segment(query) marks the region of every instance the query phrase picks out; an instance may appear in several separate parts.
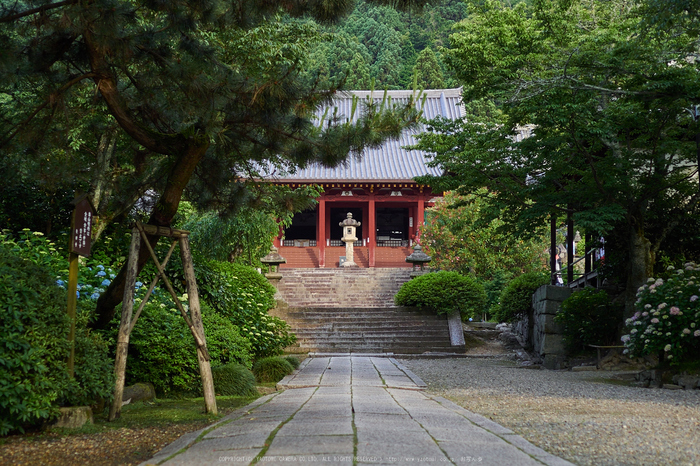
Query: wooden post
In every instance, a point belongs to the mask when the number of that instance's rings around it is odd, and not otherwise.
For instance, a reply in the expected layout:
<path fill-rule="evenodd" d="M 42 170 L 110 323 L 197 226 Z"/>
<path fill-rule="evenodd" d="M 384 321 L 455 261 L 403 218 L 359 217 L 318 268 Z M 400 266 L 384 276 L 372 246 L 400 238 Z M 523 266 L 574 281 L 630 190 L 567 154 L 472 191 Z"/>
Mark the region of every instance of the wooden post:
<path fill-rule="evenodd" d="M 205 404 L 205 409 L 207 413 L 217 415 L 217 410 L 213 379 L 208 353 L 206 351 L 206 344 L 196 281 L 189 244 L 187 235 L 180 237 L 180 249 L 181 255 L 187 287 L 189 311 L 193 327 L 192 331 L 197 331 L 203 343 L 203 347 L 197 344 L 197 354 L 202 382 Z M 197 335 L 194 335 L 196 340 Z"/>
<path fill-rule="evenodd" d="M 573 264 L 575 260 L 574 253 L 574 226 L 573 217 L 571 209 L 571 205 L 567 210 L 567 283 L 570 284 L 574 281 L 574 266 Z"/>
<path fill-rule="evenodd" d="M 135 282 L 138 274 L 138 258 L 140 247 L 140 232 L 135 226 L 132 230 L 132 236 L 128 260 L 127 271 L 122 309 L 120 328 L 118 335 L 115 362 L 115 380 L 114 399 L 110 408 L 108 420 L 112 421 L 120 417 L 125 379 L 125 373 L 133 307 L 134 299 Z"/>
<path fill-rule="evenodd" d="M 67 312 L 70 322 L 69 336 L 68 337 L 70 344 L 70 350 L 67 364 L 68 374 L 70 378 L 74 378 L 75 354 L 75 339 L 76 319 L 77 297 L 78 270 L 79 260 L 79 254 L 70 251 L 69 256 L 69 270 L 68 287 Z"/>
<path fill-rule="evenodd" d="M 556 242 L 557 239 L 556 234 L 556 214 L 552 212 L 550 223 L 550 285 L 557 285 L 556 266 L 557 245 Z"/>
<path fill-rule="evenodd" d="M 585 254 L 584 267 L 585 267 L 584 271 L 586 276 L 591 273 L 592 269 L 592 263 L 591 250 L 593 249 L 592 242 L 592 235 L 588 231 L 585 235 Z"/>

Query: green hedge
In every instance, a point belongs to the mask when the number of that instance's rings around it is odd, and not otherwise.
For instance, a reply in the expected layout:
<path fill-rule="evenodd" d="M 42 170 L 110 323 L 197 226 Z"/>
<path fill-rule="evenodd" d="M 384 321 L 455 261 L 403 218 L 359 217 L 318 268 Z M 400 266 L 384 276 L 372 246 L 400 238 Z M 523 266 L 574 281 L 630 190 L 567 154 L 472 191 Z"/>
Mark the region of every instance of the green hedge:
<path fill-rule="evenodd" d="M 518 320 L 527 315 L 532 304 L 532 296 L 538 288 L 548 283 L 548 278 L 546 274 L 535 272 L 531 272 L 519 276 L 510 281 L 503 290 L 500 297 L 499 302 L 495 309 L 495 318 L 500 322 L 513 322 Z"/>
<path fill-rule="evenodd" d="M 294 370 L 293 366 L 285 359 L 281 357 L 269 357 L 257 360 L 253 366 L 252 370 L 257 380 L 262 383 L 278 382 L 287 375 L 292 373 Z"/>
<path fill-rule="evenodd" d="M 415 278 L 402 285 L 394 300 L 397 305 L 432 309 L 439 314 L 450 313 L 456 311 L 461 313 L 462 319 L 467 319 L 483 313 L 486 303 L 486 294 L 482 285 L 474 277 L 462 275 L 456 272 L 441 271 L 423 275 Z"/>
<path fill-rule="evenodd" d="M 586 288 L 575 292 L 562 303 L 561 308 L 555 317 L 555 321 L 563 324 L 564 345 L 570 354 L 575 354 L 589 349 L 585 346 L 589 344 L 600 345 L 617 345 L 617 338 L 618 326 L 623 322 L 624 305 L 611 302 L 609 296 L 605 291 L 592 288 Z"/>
<path fill-rule="evenodd" d="M 242 330 L 242 334 L 250 341 L 255 359 L 282 354 L 284 348 L 295 343 L 296 339 L 288 324 L 281 319 L 269 315 L 268 310 L 276 306 L 274 298 L 276 290 L 262 274 L 252 267 L 232 263 L 200 260 L 196 263 L 197 280 L 202 298 L 211 305 L 216 312 L 227 318 Z"/>
<path fill-rule="evenodd" d="M 246 367 L 236 363 L 228 363 L 230 364 L 212 367 L 212 373 L 216 395 L 219 396 L 241 396 L 248 397 L 257 395 L 255 375 Z"/>
<path fill-rule="evenodd" d="M 67 374 L 68 340 L 69 322 L 66 309 L 67 298 L 65 290 L 56 285 L 56 280 L 41 254 L 37 258 L 39 263 L 19 257 L 5 242 L 0 242 L 0 333 L 2 340 L 0 347 L 0 435 L 36 426 L 55 417 L 60 406 L 93 404 L 100 399 L 109 400 L 113 390 L 113 361 L 109 358 L 107 345 L 101 336 L 88 332 L 86 312 L 80 312 L 76 323 L 76 340 L 75 379 L 70 379 Z"/>
<path fill-rule="evenodd" d="M 152 382 L 158 394 L 168 396 L 175 394 L 184 395 L 200 395 L 202 388 L 194 338 L 181 315 L 174 305 L 169 306 L 157 301 L 147 303 L 130 337 L 126 374 L 128 384 L 139 382 Z M 201 301 L 202 318 L 212 366 L 238 363 L 250 368 L 252 360 L 250 342 L 240 334 L 240 329 L 218 314 Z M 115 339 L 120 313 L 116 313 L 113 330 Z"/>

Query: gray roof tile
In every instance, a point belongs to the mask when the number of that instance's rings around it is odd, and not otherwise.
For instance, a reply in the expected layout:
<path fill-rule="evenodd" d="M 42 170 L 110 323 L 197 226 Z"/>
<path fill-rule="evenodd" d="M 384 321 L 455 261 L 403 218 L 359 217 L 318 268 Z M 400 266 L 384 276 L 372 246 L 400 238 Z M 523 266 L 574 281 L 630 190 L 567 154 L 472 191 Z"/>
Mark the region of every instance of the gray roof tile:
<path fill-rule="evenodd" d="M 404 131 L 397 140 L 388 141 L 379 148 L 367 149 L 358 157 L 350 157 L 345 164 L 334 168 L 327 168 L 317 164 L 299 170 L 293 174 L 280 173 L 268 179 L 291 182 L 312 182 L 336 180 L 375 181 L 409 181 L 415 177 L 428 174 L 441 175 L 441 169 L 427 167 L 424 151 L 408 150 L 403 147 L 417 143 L 414 136 L 425 131 L 424 125 L 419 125 L 416 129 Z M 423 117 L 428 120 L 440 116 L 450 119 L 456 119 L 465 115 L 461 100 L 461 88 L 456 89 L 428 90 L 422 92 L 426 96 L 423 108 Z M 363 99 L 370 95 L 370 91 L 346 91 L 339 94 L 332 104 L 339 116 L 350 117 L 353 95 Z M 387 91 L 393 102 L 406 103 L 414 91 Z M 372 97 L 379 102 L 384 96 L 384 91 L 375 91 Z M 322 108 L 317 115 L 319 119 L 326 110 Z M 329 109 L 328 116 L 334 114 L 334 109 Z"/>

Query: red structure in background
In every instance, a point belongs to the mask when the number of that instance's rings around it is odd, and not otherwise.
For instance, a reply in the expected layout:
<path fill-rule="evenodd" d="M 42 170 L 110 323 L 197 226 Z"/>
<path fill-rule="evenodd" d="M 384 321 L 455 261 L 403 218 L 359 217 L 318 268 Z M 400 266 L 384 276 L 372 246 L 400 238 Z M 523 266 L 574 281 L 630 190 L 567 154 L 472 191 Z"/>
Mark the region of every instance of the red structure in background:
<path fill-rule="evenodd" d="M 359 267 L 412 267 L 405 260 L 420 237 L 420 226 L 424 223 L 425 209 L 433 205 L 434 199 L 441 193 L 433 193 L 430 187 L 417 184 L 413 178 L 427 174 L 441 175 L 440 168 L 426 166 L 426 154 L 420 151 L 405 149 L 417 142 L 415 135 L 425 131 L 424 126 L 403 132 L 398 140 L 388 141 L 382 147 L 365 150 L 360 157 L 352 158 L 343 166 L 332 168 L 313 166 L 292 173 L 267 177 L 269 181 L 296 187 L 311 184 L 322 186 L 324 190 L 315 209 L 295 215 L 291 228 L 281 232 L 274 242 L 280 253 L 287 261 L 281 268 L 325 268 L 338 267 L 341 257 L 345 255 L 345 247 L 341 240 L 342 228 L 338 225 L 350 211 L 361 224 L 357 229 L 358 240 L 354 245 L 355 261 Z M 438 117 L 457 119 L 464 115 L 461 99 L 461 89 L 425 90 L 415 104 L 423 111 L 423 118 L 428 120 Z M 378 100 L 384 98 L 384 92 L 350 91 L 339 95 L 332 103 L 330 110 L 322 109 L 319 115 L 328 114 L 343 116 L 352 114 L 353 100 L 371 98 Z M 387 91 L 392 102 L 403 103 L 413 96 L 413 91 Z"/>
<path fill-rule="evenodd" d="M 411 267 L 404 259 L 412 252 L 412 247 L 419 238 L 420 233 L 419 226 L 423 224 L 425 208 L 433 205 L 433 195 L 430 188 L 412 182 L 394 183 L 321 183 L 325 191 L 320 198 L 316 210 L 299 215 L 298 222 L 277 237 L 274 244 L 288 261 L 282 268 L 313 268 L 338 267 L 340 258 L 345 255 L 345 245 L 340 241 L 341 229 L 338 224 L 350 212 L 362 223 L 357 232 L 358 239 L 354 247 L 356 264 L 361 267 Z"/>

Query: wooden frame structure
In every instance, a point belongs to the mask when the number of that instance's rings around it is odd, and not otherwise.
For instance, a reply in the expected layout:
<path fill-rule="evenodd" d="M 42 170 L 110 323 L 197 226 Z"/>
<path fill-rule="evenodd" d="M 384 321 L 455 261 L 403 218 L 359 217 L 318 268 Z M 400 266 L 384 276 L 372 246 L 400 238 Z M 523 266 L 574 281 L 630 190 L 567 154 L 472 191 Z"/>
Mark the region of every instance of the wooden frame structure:
<path fill-rule="evenodd" d="M 138 221 L 132 228 L 132 236 L 129 253 L 120 328 L 118 334 L 115 363 L 115 381 L 114 398 L 109 414 L 109 422 L 120 417 L 125 379 L 126 362 L 130 335 L 144 307 L 157 283 L 162 279 L 190 330 L 195 340 L 204 396 L 206 413 L 217 414 L 217 409 L 209 356 L 207 349 L 196 282 L 187 231 L 142 224 Z M 152 281 L 146 294 L 135 314 L 133 313 L 134 303 L 135 284 L 138 273 L 138 256 L 142 245 L 146 246 L 159 272 Z M 182 306 L 164 270 L 175 248 L 179 243 L 188 295 L 189 316 Z M 171 238 L 172 242 L 169 250 L 161 265 L 146 236 L 153 235 Z"/>

